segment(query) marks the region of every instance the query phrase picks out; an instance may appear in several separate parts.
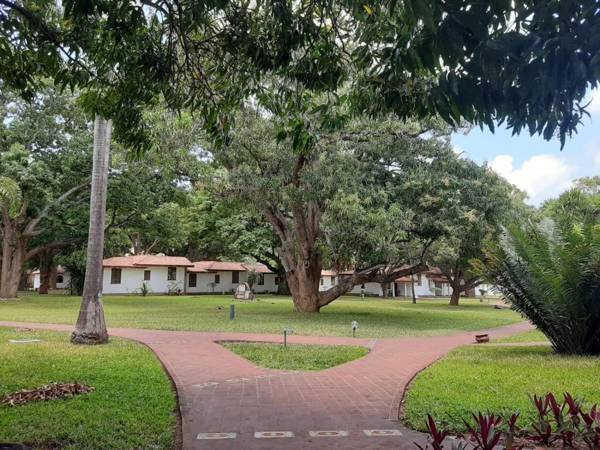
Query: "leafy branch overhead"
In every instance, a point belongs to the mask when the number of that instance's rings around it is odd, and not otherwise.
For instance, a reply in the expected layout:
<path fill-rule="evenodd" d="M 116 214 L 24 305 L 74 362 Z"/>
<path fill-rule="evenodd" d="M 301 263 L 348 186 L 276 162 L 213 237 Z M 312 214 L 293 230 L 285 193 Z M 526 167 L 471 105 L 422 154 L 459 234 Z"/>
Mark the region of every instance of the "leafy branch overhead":
<path fill-rule="evenodd" d="M 402 118 L 438 116 L 455 127 L 464 121 L 493 129 L 499 123 L 506 123 L 516 133 L 526 130 L 550 139 L 557 135 L 563 143 L 579 126 L 586 109 L 583 101 L 587 89 L 597 87 L 600 74 L 600 15 L 596 0 L 537 1 L 527 0 L 485 2 L 429 0 L 366 2 L 361 0 L 284 2 L 273 0 L 261 2 L 170 0 L 127 2 L 112 0 L 67 0 L 61 10 L 52 0 L 32 3 L 18 0 L 0 0 L 0 59 L 0 80 L 31 98 L 45 76 L 62 86 L 86 88 L 84 103 L 88 110 L 115 119 L 116 135 L 136 148 L 151 147 L 143 110 L 164 99 L 171 109 L 196 111 L 219 142 L 225 143 L 235 121 L 231 111 L 251 97 L 261 98 L 276 83 L 299 90 L 328 94 L 336 99 L 323 105 L 319 113 L 327 120 L 332 105 L 341 102 L 349 107 L 348 113 L 376 114 L 393 112 Z M 301 121 L 293 129 L 299 146 L 308 145 Z"/>

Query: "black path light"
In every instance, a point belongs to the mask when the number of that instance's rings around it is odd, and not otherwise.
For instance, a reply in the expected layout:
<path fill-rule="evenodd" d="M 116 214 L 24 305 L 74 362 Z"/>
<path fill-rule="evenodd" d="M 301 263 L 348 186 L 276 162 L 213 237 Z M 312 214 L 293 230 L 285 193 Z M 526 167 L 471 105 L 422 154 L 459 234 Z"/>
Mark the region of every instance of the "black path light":
<path fill-rule="evenodd" d="M 294 329 L 289 327 L 287 327 L 283 329 L 284 343 L 284 348 L 287 348 L 287 337 L 288 335 L 292 335 L 294 333 Z"/>
<path fill-rule="evenodd" d="M 229 316 L 230 320 L 234 320 L 235 318 L 235 305 L 233 304 L 230 305 Z"/>
<path fill-rule="evenodd" d="M 359 328 L 359 325 L 357 321 L 352 321 L 351 325 L 352 329 L 353 337 L 355 337 L 356 330 Z"/>

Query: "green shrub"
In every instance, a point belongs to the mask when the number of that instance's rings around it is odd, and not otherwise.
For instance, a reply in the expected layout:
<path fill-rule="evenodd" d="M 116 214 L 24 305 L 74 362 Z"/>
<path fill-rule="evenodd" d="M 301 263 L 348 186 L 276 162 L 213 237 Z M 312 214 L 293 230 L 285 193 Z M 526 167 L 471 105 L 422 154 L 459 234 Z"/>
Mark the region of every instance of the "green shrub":
<path fill-rule="evenodd" d="M 566 193 L 546 207 L 546 215 L 540 222 L 509 226 L 501 243 L 488 249 L 485 260 L 477 265 L 478 270 L 494 282 L 516 310 L 524 315 L 542 332 L 547 336 L 556 351 L 562 353 L 600 355 L 600 195 L 590 195 L 574 190 Z"/>

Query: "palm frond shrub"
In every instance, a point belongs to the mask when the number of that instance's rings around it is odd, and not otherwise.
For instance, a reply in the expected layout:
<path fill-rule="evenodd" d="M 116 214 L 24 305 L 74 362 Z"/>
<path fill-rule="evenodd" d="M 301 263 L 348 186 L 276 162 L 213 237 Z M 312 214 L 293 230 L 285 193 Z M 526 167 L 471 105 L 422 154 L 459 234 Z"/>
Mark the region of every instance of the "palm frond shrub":
<path fill-rule="evenodd" d="M 546 335 L 557 352 L 569 354 L 600 355 L 600 196 L 591 196 L 578 191 L 569 191 L 556 200 L 546 212 L 546 217 L 537 223 L 515 224 L 507 227 L 500 242 L 488 248 L 485 259 L 477 263 L 477 270 L 494 283 L 515 309 L 526 317 L 542 332 Z"/>

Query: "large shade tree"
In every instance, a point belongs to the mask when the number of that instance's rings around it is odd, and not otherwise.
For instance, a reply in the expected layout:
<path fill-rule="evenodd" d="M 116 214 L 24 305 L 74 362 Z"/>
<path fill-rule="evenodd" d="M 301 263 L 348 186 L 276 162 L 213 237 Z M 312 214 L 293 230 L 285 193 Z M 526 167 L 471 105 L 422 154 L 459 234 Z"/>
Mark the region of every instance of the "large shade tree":
<path fill-rule="evenodd" d="M 462 203 L 450 178 L 461 165 L 445 137 L 437 135 L 438 130 L 418 123 L 400 125 L 394 120 L 373 121 L 364 119 L 337 131 L 321 131 L 318 142 L 301 152 L 295 151 L 293 139 L 277 140 L 277 129 L 273 121 L 254 111 L 248 111 L 238 120 L 242 123 L 229 146 L 213 148 L 215 159 L 228 169 L 228 175 L 221 180 L 223 193 L 248 202 L 271 224 L 279 239 L 278 255 L 285 272 L 296 310 L 306 312 L 316 312 L 356 286 L 368 282 L 389 283 L 401 276 L 424 270 L 424 254 L 434 241 L 446 233 L 452 217 L 465 213 L 469 205 Z M 339 278 L 337 284 L 327 291 L 319 292 L 319 282 L 324 265 L 352 273 Z"/>
<path fill-rule="evenodd" d="M 457 306 L 461 295 L 464 295 L 473 290 L 483 282 L 483 278 L 472 270 L 472 260 L 483 258 L 485 243 L 498 239 L 501 233 L 502 225 L 524 212 L 523 195 L 515 188 L 488 168 L 480 166 L 465 159 L 456 160 L 456 168 L 448 173 L 446 180 L 454 186 L 457 196 L 451 200 L 459 202 L 463 207 L 460 213 L 448 218 L 448 230 L 442 238 L 433 245 L 429 261 L 431 265 L 439 268 L 449 283 L 451 290 L 450 305 Z"/>
<path fill-rule="evenodd" d="M 80 232 L 79 226 L 86 211 L 83 194 L 87 194 L 89 182 L 90 142 L 88 127 L 70 96 L 61 95 L 51 90 L 43 90 L 33 103 L 23 102 L 6 92 L 2 95 L 2 121 L 0 127 L 0 175 L 5 193 L 0 203 L 2 222 L 0 226 L 0 236 L 2 240 L 1 262 L 0 298 L 15 298 L 25 263 L 29 261 L 43 259 L 47 254 L 83 239 L 86 234 Z"/>

